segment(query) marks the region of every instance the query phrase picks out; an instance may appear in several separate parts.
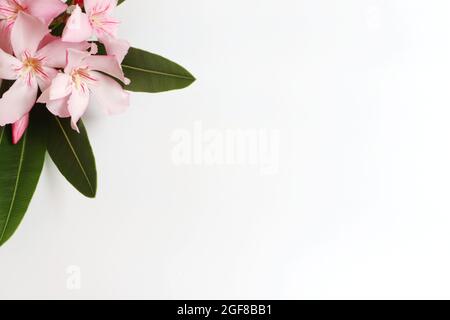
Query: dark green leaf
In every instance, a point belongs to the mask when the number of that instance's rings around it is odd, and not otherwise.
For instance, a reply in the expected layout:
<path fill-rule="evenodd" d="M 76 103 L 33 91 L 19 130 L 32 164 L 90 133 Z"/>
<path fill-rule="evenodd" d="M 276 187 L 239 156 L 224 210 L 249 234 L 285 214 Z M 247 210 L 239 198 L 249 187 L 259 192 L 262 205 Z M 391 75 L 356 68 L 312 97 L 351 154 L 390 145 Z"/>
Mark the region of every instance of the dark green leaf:
<path fill-rule="evenodd" d="M 118 6 L 119 5 L 125 1 L 126 0 L 119 0 L 118 2 Z"/>
<path fill-rule="evenodd" d="M 47 149 L 52 159 L 65 178 L 79 191 L 84 195 L 91 198 L 95 197 L 97 188 L 97 175 L 94 156 L 90 144 L 87 133 L 82 121 L 78 123 L 80 134 L 73 130 L 70 125 L 70 119 L 62 119 L 49 114 L 48 119 L 49 137 L 48 135 Z"/>
<path fill-rule="evenodd" d="M 125 87 L 127 90 L 139 92 L 150 92 L 154 93 L 184 88 L 193 83 L 195 79 L 186 69 L 171 61 L 158 55 L 134 48 L 130 48 L 130 49 L 122 64 L 125 75 L 131 80 L 131 84 Z"/>
<path fill-rule="evenodd" d="M 11 140 L 11 132 L 10 127 L 0 127 L 0 247 L 11 237 L 18 227 L 24 216 L 37 186 L 44 162 L 46 149 L 45 140 L 46 128 L 42 116 L 42 110 L 37 110 L 31 114 L 30 125 L 21 140 L 17 145 L 12 145 Z M 38 104 L 35 109 L 40 108 Z"/>

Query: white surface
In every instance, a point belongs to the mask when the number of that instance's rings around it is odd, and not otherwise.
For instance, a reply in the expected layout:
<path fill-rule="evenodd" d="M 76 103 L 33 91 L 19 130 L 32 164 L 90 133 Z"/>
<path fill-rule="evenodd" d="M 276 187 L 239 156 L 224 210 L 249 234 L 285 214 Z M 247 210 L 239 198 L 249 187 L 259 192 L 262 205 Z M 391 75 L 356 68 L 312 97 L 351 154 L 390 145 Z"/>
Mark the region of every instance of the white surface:
<path fill-rule="evenodd" d="M 232 0 L 222 1 L 200 0 L 128 0 L 117 13 L 124 22 L 122 32 L 135 46 L 159 53 L 181 63 L 195 74 L 199 80 L 187 90 L 157 95 L 134 94 L 130 112 L 110 119 L 92 115 L 87 122 L 99 167 L 99 192 L 97 200 L 84 199 L 65 182 L 51 163 L 47 164 L 35 198 L 19 231 L 0 251 L 0 298 L 254 298 L 450 298 L 450 35 L 450 1 L 386 0 Z M 205 127 L 220 130 L 255 129 L 280 130 L 279 169 L 276 175 L 263 175 L 253 166 L 175 166 L 171 158 L 173 133 L 180 129 L 191 130 L 197 120 Z M 66 286 L 68 266 L 79 266 L 81 273 L 81 290 L 71 290 Z"/>

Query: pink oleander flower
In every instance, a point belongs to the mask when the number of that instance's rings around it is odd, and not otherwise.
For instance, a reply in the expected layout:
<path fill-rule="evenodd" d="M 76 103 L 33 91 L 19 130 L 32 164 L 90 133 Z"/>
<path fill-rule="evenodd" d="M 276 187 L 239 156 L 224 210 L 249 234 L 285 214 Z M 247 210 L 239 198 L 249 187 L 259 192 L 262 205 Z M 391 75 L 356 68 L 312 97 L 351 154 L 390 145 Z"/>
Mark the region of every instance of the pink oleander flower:
<path fill-rule="evenodd" d="M 84 3 L 85 14 L 81 9 L 79 5 L 76 5 L 67 23 L 62 36 L 63 41 L 70 42 L 78 42 L 88 40 L 90 37 L 95 36 L 100 40 L 107 36 L 116 37 L 118 27 L 120 22 L 111 16 L 113 11 L 117 5 L 117 0 L 85 0 Z"/>
<path fill-rule="evenodd" d="M 84 14 L 77 1 L 75 8 L 68 20 L 62 35 L 62 40 L 68 42 L 76 42 L 88 40 L 93 36 L 103 43 L 109 55 L 115 55 L 120 64 L 130 48 L 129 42 L 117 38 L 117 30 L 120 22 L 111 16 L 112 12 L 117 6 L 117 0 L 84 0 L 84 8 L 86 12 Z"/>
<path fill-rule="evenodd" d="M 67 5 L 60 0 L 0 0 L 0 19 L 1 23 L 6 25 L 9 27 L 13 26 L 18 16 L 19 12 L 24 12 L 29 14 L 39 19 L 44 23 L 48 25 L 58 16 L 67 9 Z"/>
<path fill-rule="evenodd" d="M 55 115 L 61 117 L 71 117 L 72 128 L 78 131 L 77 123 L 87 109 L 90 99 L 94 99 L 108 114 L 116 114 L 121 112 L 128 108 L 129 104 L 129 95 L 116 80 L 110 77 L 111 76 L 126 84 L 130 82 L 124 75 L 120 65 L 115 57 L 111 56 L 102 56 L 92 55 L 88 52 L 71 49 L 67 49 L 67 64 L 63 72 L 59 73 L 53 80 L 49 88 L 43 92 L 37 102 L 46 103 L 48 109 Z"/>
<path fill-rule="evenodd" d="M 58 16 L 67 9 L 67 5 L 60 0 L 0 0 L 0 29 L 1 33 L 0 44 L 0 48 L 9 53 L 11 52 L 10 36 L 10 32 L 18 16 L 19 12 L 24 12 L 36 17 L 44 23 L 48 25 Z"/>
<path fill-rule="evenodd" d="M 52 80 L 58 73 L 57 69 L 62 68 L 66 65 L 65 53 L 68 48 L 73 48 L 85 50 L 90 46 L 88 42 L 74 43 L 66 43 L 57 38 L 50 36 L 47 25 L 37 18 L 26 13 L 20 11 L 11 30 L 11 44 L 13 53 L 9 54 L 0 49 L 0 79 L 15 80 L 9 90 L 4 93 L 0 100 L 0 127 L 21 121 L 13 126 L 13 134 L 15 142 L 19 141 L 28 123 L 27 116 L 36 101 L 38 90 L 44 91 L 50 84 Z"/>

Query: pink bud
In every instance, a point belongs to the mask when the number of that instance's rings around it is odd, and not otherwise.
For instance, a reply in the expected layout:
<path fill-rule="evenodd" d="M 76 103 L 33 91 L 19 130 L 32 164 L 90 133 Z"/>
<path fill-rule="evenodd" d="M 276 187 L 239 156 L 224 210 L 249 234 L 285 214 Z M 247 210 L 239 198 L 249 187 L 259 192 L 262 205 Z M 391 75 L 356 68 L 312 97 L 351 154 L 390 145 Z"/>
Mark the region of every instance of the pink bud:
<path fill-rule="evenodd" d="M 12 142 L 13 144 L 17 144 L 19 142 L 27 128 L 29 124 L 29 114 L 27 114 L 24 116 L 19 120 L 13 124 L 12 125 Z"/>

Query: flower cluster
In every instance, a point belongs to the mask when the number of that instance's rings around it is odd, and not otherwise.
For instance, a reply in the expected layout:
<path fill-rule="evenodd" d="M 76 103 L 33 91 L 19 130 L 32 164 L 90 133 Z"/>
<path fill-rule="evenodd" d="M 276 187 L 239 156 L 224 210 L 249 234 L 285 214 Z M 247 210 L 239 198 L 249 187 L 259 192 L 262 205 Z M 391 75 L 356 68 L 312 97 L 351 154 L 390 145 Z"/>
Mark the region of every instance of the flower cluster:
<path fill-rule="evenodd" d="M 119 22 L 114 16 L 115 8 L 119 5 L 126 7 L 126 0 L 0 0 L 0 247 L 10 239 L 23 219 L 38 184 L 47 154 L 67 181 L 84 196 L 94 198 L 97 193 L 97 171 L 94 153 L 90 143 L 87 130 L 81 119 L 88 108 L 100 106 L 106 114 L 117 114 L 129 107 L 129 92 L 156 93 L 186 88 L 196 80 L 190 72 L 177 63 L 154 53 L 130 46 L 128 42 L 117 37 Z"/>
<path fill-rule="evenodd" d="M 123 84 L 128 84 L 121 67 L 121 63 L 130 48 L 128 42 L 117 38 L 117 30 L 120 23 L 112 15 L 118 0 L 0 0 L 0 79 L 11 85 L 0 99 L 0 127 L 12 123 L 12 137 L 14 145 L 20 140 L 28 126 L 30 110 L 38 103 L 45 104 L 49 111 L 58 117 L 71 118 L 72 129 L 78 130 L 77 123 L 84 113 L 92 99 L 109 114 L 120 113 L 129 106 L 129 94 L 123 88 Z M 99 50 L 99 42 L 102 50 Z"/>

